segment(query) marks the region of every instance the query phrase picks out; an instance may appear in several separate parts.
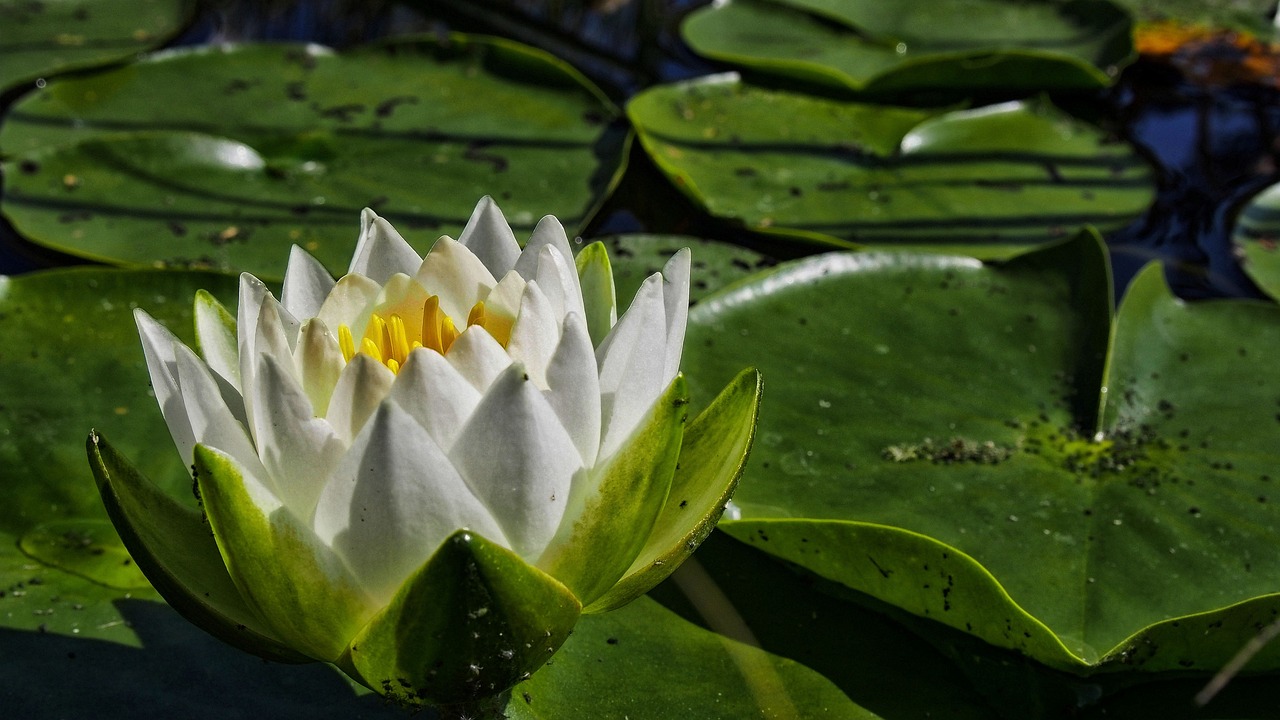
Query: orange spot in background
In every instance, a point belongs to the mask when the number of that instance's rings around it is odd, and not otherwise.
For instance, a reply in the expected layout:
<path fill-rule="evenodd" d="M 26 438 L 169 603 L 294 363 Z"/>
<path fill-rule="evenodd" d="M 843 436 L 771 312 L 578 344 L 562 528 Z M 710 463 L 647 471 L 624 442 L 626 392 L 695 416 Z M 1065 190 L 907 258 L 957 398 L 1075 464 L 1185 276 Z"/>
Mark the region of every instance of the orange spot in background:
<path fill-rule="evenodd" d="M 1140 54 L 1149 59 L 1166 62 L 1177 68 L 1191 81 L 1206 86 L 1224 86 L 1242 84 L 1261 84 L 1280 87 L 1280 46 L 1259 39 L 1247 33 L 1198 25 L 1191 25 L 1168 20 L 1139 24 L 1135 31 L 1135 47 Z"/>

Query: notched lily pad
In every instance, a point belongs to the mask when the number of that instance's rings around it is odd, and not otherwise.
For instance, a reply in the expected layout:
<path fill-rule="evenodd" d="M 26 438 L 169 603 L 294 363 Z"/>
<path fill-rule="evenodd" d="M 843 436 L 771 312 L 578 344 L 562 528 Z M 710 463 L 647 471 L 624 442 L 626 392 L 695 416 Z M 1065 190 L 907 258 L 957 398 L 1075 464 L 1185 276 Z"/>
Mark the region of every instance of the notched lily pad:
<path fill-rule="evenodd" d="M 1280 387 L 1269 360 L 1280 351 L 1280 307 L 1253 301 L 1186 303 L 1173 297 L 1155 265 L 1138 275 L 1112 325 L 1105 254 L 1095 237 L 1084 236 L 991 266 L 967 258 L 879 253 L 820 256 L 781 267 L 702 302 L 691 313 L 685 368 L 692 379 L 713 384 L 740 364 L 756 364 L 772 383 L 754 451 L 736 499 L 741 518 L 720 524 L 732 536 L 860 591 L 1063 669 L 1216 670 L 1280 611 L 1280 556 L 1270 550 L 1280 534 L 1277 500 Z M 1280 647 L 1270 646 L 1250 667 L 1280 668 Z"/>
<path fill-rule="evenodd" d="M 1107 232 L 1122 227 L 1146 209 L 1155 193 L 1150 169 L 1132 148 L 1042 102 L 1022 102 L 940 113 L 847 102 L 751 87 L 728 75 L 650 89 L 634 97 L 627 109 L 646 151 L 674 184 L 713 215 L 782 237 L 845 247 L 872 245 L 938 249 L 984 257 L 1003 257 L 1061 239 L 1087 223 Z"/>
<path fill-rule="evenodd" d="M 807 81 L 862 92 L 942 91 L 952 93 L 976 90 L 1019 91 L 1092 88 L 1108 85 L 1133 56 L 1130 16 L 1115 4 L 1101 0 L 1078 0 L 1071 2 L 996 0 L 909 0 L 887 4 L 871 0 L 727 0 L 692 13 L 681 30 L 695 52 L 783 79 Z"/>
<path fill-rule="evenodd" d="M 47 565 L 76 574 L 106 586 L 123 590 L 146 588 L 151 586 L 127 552 L 110 522 L 102 520 L 84 520 L 72 519 L 43 523 L 31 529 L 20 538 L 19 545 L 23 552 Z"/>
<path fill-rule="evenodd" d="M 479 196 L 493 195 L 523 237 L 544 214 L 554 214 L 572 231 L 592 213 L 619 174 L 626 139 L 611 125 L 618 111 L 576 71 L 547 54 L 507 41 L 451 35 L 444 38 L 408 39 L 340 54 L 311 45 L 250 45 L 165 52 L 111 72 L 56 81 L 16 102 L 0 130 L 0 145 L 15 156 L 6 164 L 3 210 L 24 237 L 61 251 L 117 264 L 248 271 L 268 279 L 282 276 L 289 245 L 302 245 L 336 273 L 344 271 L 357 235 L 360 209 L 371 207 L 394 223 L 421 253 L 441 234 L 458 235 Z"/>

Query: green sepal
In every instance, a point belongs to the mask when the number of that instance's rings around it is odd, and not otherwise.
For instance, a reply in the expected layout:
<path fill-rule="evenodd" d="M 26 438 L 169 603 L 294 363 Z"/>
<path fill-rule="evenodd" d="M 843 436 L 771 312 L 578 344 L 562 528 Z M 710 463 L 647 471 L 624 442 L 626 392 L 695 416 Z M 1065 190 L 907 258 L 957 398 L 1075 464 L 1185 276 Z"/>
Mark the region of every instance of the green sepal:
<path fill-rule="evenodd" d="M 619 580 L 644 548 L 667 499 L 680 452 L 688 405 L 687 382 L 678 374 L 619 451 L 593 469 L 590 481 L 593 492 L 573 497 L 557 534 L 537 565 L 571 589 L 585 606 L 605 593 Z"/>
<path fill-rule="evenodd" d="M 593 242 L 582 249 L 575 258 L 576 266 L 581 286 L 587 326 L 593 347 L 598 347 L 609 333 L 617 319 L 616 301 L 616 290 L 611 265 L 605 245 L 600 242 Z"/>
<path fill-rule="evenodd" d="M 106 510 L 134 562 L 164 599 L 189 621 L 226 643 L 264 658 L 285 662 L 304 662 L 309 659 L 283 644 L 257 614 L 245 602 L 230 577 L 208 526 L 197 511 L 182 505 L 162 491 L 113 448 L 100 434 L 91 433 L 87 441 L 88 459 Z"/>
<path fill-rule="evenodd" d="M 282 505 L 267 514 L 254 499 L 267 491 L 245 473 L 235 460 L 215 448 L 197 444 L 194 453 L 194 466 L 207 517 L 230 577 L 247 603 L 263 617 L 281 640 L 302 653 L 317 660 L 335 661 L 345 652 L 348 642 L 373 613 L 372 603 L 351 576 L 340 558 Z"/>
<path fill-rule="evenodd" d="M 664 580 L 689 556 L 713 530 L 738 484 L 754 439 L 763 383 L 761 374 L 752 367 L 740 372 L 686 429 L 669 496 L 642 550 L 620 580 L 608 592 L 588 604 L 583 612 L 594 613 L 608 611 L 627 604 Z"/>
<path fill-rule="evenodd" d="M 461 530 L 450 536 L 423 566 L 405 581 L 390 603 L 362 629 L 339 664 L 349 675 L 382 694 L 415 704 L 425 701 L 440 704 L 470 701 L 499 694 L 540 668 L 568 637 L 581 612 L 581 604 L 562 583 L 523 561 L 519 556 L 473 532 Z"/>

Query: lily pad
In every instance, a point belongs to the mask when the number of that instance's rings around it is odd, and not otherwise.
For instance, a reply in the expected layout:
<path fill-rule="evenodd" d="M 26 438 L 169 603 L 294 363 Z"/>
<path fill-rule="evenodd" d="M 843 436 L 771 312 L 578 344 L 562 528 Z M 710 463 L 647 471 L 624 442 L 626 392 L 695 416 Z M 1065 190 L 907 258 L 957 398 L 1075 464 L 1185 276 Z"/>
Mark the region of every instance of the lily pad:
<path fill-rule="evenodd" d="M 131 59 L 136 54 L 158 46 L 177 33 L 190 20 L 195 8 L 194 0 L 114 0 L 110 3 L 91 0 L 0 0 L 0 25 L 6 29 L 0 44 L 0 90 L 62 72 Z"/>
<path fill-rule="evenodd" d="M 786 237 L 846 247 L 876 244 L 939 248 L 986 257 L 1006 256 L 1060 238 L 1086 223 L 1108 232 L 1123 226 L 1146 209 L 1155 193 L 1150 169 L 1132 148 L 1042 102 L 1017 102 L 942 114 L 818 98 L 752 87 L 729 75 L 653 88 L 634 97 L 627 109 L 646 151 L 676 186 L 715 216 Z"/>
<path fill-rule="evenodd" d="M 770 384 L 753 454 L 736 496 L 740 519 L 720 523 L 728 534 L 834 581 L 1061 669 L 1216 670 L 1280 611 L 1280 558 L 1272 550 L 1280 525 L 1275 493 L 1280 386 L 1269 364 L 1280 348 L 1280 307 L 1255 301 L 1182 302 L 1171 295 L 1156 265 L 1139 274 L 1112 326 L 1106 253 L 1096 236 L 1086 235 L 1002 263 L 986 265 L 972 258 L 890 253 L 830 254 L 788 264 L 706 300 L 692 310 L 684 365 L 696 399 L 744 363 L 758 366 Z M 1272 645 L 1250 667 L 1280 668 L 1280 647 Z"/>
<path fill-rule="evenodd" d="M 172 51 L 110 72 L 53 82 L 15 104 L 0 131 L 0 145 L 14 156 L 6 165 L 3 209 L 20 233 L 34 242 L 71 254 L 128 266 L 156 265 L 247 271 L 268 279 L 281 277 L 291 243 L 305 247 L 335 273 L 344 270 L 357 234 L 359 210 L 370 206 L 395 224 L 421 253 L 441 234 L 458 234 L 480 196 L 494 195 L 517 231 L 526 235 L 544 214 L 554 214 L 570 229 L 585 221 L 620 172 L 624 137 L 608 125 L 618 112 L 577 72 L 546 54 L 507 41 L 450 35 L 443 39 L 404 40 L 339 55 L 312 45 L 257 45 Z"/>
<path fill-rule="evenodd" d="M 768 75 L 869 93 L 884 93 L 927 90 L 953 93 L 978 90 L 1008 92 L 1106 87 L 1133 57 L 1130 16 L 1122 9 L 1106 0 L 1045 1 L 985 0 L 908 0 L 889 4 L 868 0 L 726 0 L 694 12 L 681 29 L 688 44 L 700 54 Z"/>
<path fill-rule="evenodd" d="M 1261 289 L 1273 298 L 1280 299 L 1280 184 L 1269 186 L 1249 201 L 1238 216 L 1233 232 L 1233 242 L 1243 270 Z"/>
<path fill-rule="evenodd" d="M 597 238 L 607 246 L 618 298 L 625 304 L 634 296 L 646 277 L 661 270 L 673 254 L 682 248 L 690 248 L 692 257 L 690 300 L 692 305 L 715 291 L 752 273 L 776 265 L 778 259 L 763 253 L 722 242 L 689 236 L 676 235 L 624 234 Z"/>

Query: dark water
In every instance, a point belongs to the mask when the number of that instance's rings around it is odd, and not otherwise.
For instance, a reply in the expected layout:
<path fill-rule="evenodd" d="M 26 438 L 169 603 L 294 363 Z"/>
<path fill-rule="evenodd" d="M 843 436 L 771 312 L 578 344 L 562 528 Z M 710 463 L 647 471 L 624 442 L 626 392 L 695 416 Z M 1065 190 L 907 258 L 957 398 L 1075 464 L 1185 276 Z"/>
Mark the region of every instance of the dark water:
<path fill-rule="evenodd" d="M 1094 95 L 1053 98 L 1059 104 L 1108 128 L 1141 149 L 1158 170 L 1158 197 L 1150 210 L 1130 226 L 1108 236 L 1119 290 L 1146 262 L 1163 260 L 1173 288 L 1183 297 L 1262 297 L 1234 259 L 1229 238 L 1234 216 L 1251 195 L 1280 178 L 1280 92 L 1262 84 L 1211 85 L 1192 81 L 1170 64 L 1144 58 L 1125 70 L 1114 88 Z M 319 0 L 251 2 L 240 0 L 206 0 L 195 22 L 175 44 L 271 39 L 315 42 L 340 47 L 407 32 L 440 32 L 450 29 L 508 35 L 541 46 L 574 63 L 619 103 L 641 88 L 657 82 L 669 82 L 718 70 L 695 56 L 679 41 L 676 29 L 684 12 L 706 3 L 695 0 L 643 0 L 551 1 L 509 0 L 488 4 L 508 7 L 505 13 L 494 13 L 466 0 L 402 3 L 385 0 Z M 587 232 L 592 235 L 634 231 L 681 232 L 751 244 L 752 240 L 697 212 L 637 151 L 622 186 Z M 10 274 L 81 262 L 22 242 L 7 223 L 0 220 L 0 272 Z M 417 12 L 418 7 L 430 9 L 432 18 Z"/>

